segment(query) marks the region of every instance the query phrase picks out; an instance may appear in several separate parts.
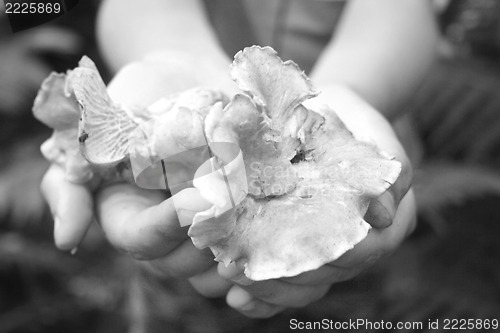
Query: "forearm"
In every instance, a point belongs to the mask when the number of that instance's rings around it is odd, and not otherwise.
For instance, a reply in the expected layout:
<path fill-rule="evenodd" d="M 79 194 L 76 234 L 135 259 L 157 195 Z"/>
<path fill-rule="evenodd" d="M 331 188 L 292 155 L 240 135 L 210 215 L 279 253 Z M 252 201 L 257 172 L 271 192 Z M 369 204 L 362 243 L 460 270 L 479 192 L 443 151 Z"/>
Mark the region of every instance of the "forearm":
<path fill-rule="evenodd" d="M 396 115 L 402 103 L 410 96 L 434 60 L 438 33 L 430 3 L 424 0 L 352 0 L 348 4 L 336 34 L 319 59 L 311 76 L 315 83 L 320 87 L 332 84 L 343 84 L 349 86 L 390 119 Z"/>
<path fill-rule="evenodd" d="M 217 38 L 204 12 L 203 5 L 197 0 L 106 0 L 102 5 L 99 13 L 97 27 L 97 35 L 100 48 L 111 69 L 115 71 L 130 62 L 140 60 L 148 55 L 159 52 L 189 61 L 193 61 L 193 67 L 205 67 L 198 72 L 209 71 L 203 78 L 208 80 L 207 76 L 213 76 L 220 80 L 219 75 L 226 74 L 231 61 L 219 45 Z"/>

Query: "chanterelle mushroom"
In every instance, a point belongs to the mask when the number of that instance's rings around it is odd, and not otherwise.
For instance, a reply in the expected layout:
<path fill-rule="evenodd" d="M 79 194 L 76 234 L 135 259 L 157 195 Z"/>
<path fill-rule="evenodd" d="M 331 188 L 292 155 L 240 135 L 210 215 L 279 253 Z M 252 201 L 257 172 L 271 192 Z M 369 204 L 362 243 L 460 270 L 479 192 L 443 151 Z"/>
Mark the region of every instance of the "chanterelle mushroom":
<path fill-rule="evenodd" d="M 211 208 L 196 215 L 188 233 L 198 248 L 210 247 L 217 260 L 226 264 L 238 260 L 245 262 L 245 273 L 250 279 L 260 280 L 292 276 L 317 268 L 336 259 L 366 237 L 370 227 L 363 219 L 371 199 L 376 198 L 395 182 L 401 170 L 401 164 L 381 152 L 372 144 L 356 140 L 335 113 L 326 106 L 320 110 L 311 110 L 301 105 L 304 101 L 319 94 L 304 73 L 291 61 L 283 62 L 272 48 L 253 46 L 237 53 L 229 73 L 244 93 L 234 96 L 229 104 L 220 92 L 200 88 L 165 98 L 139 113 L 142 117 L 134 117 L 126 105 L 116 105 L 108 96 L 96 68 L 88 58 L 81 59 L 80 67 L 63 76 L 52 75 L 44 83 L 34 106 L 35 116 L 56 131 L 43 150 L 47 158 L 66 167 L 68 179 L 78 182 L 88 182 L 97 174 L 102 179 L 120 177 L 133 180 L 124 170 L 129 170 L 131 154 L 146 155 L 153 163 L 202 142 L 215 143 L 230 143 L 240 148 L 244 166 L 231 166 L 226 157 L 215 149 L 211 152 L 226 164 L 224 179 L 228 181 L 234 207 L 228 210 L 227 192 L 222 190 L 222 177 L 194 177 L 193 184 L 205 199 L 213 204 Z M 131 133 L 141 125 L 152 143 L 147 147 L 130 149 Z M 200 131 L 185 131 L 198 121 L 204 126 Z"/>

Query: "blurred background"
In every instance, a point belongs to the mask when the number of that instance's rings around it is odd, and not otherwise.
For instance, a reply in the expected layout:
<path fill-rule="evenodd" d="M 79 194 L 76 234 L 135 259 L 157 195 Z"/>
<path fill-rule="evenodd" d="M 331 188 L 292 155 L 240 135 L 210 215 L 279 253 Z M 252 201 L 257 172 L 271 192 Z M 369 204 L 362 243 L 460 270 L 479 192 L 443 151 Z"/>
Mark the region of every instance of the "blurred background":
<path fill-rule="evenodd" d="M 415 184 L 419 210 L 419 223 L 415 232 L 396 253 L 356 279 L 334 286 L 328 297 L 301 310 L 289 310 L 271 319 L 249 320 L 225 306 L 224 299 L 209 300 L 199 297 L 183 281 L 144 282 L 129 258 L 121 255 L 108 246 L 97 227 L 93 227 L 75 255 L 59 251 L 53 245 L 51 216 L 39 190 L 40 179 L 48 166 L 38 150 L 51 131 L 33 118 L 31 108 L 41 82 L 52 71 L 62 72 L 74 67 L 83 54 L 89 55 L 96 63 L 106 83 L 110 77 L 96 47 L 94 29 L 99 0 L 84 0 L 64 16 L 36 28 L 12 34 L 5 13 L 0 13 L 0 332 L 126 332 L 129 326 L 132 332 L 141 332 L 148 326 L 147 332 L 287 332 L 290 317 L 305 320 L 365 318 L 374 321 L 423 321 L 439 318 L 500 318 L 500 2 L 493 0 L 462 0 L 440 1 L 439 20 L 443 38 L 439 50 L 440 58 L 413 97 L 407 103 L 409 122 L 399 121 L 395 126 L 412 159 L 416 169 Z M 161 288 L 166 291 L 159 297 L 154 288 Z"/>

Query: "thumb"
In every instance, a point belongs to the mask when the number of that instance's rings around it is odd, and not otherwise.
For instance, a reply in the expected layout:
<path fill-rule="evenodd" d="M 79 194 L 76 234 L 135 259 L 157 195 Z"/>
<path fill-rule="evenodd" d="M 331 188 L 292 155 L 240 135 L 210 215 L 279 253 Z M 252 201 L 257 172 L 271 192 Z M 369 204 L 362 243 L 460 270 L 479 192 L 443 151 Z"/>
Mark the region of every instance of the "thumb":
<path fill-rule="evenodd" d="M 116 184 L 103 189 L 98 195 L 96 205 L 98 219 L 107 238 L 115 247 L 139 259 L 152 259 L 167 255 L 188 237 L 186 228 L 181 227 L 177 212 L 179 211 L 183 214 L 192 214 L 191 212 L 208 208 L 196 189 L 185 189 L 174 196 L 165 200 L 165 195 L 159 191 L 144 190 L 128 184 Z"/>

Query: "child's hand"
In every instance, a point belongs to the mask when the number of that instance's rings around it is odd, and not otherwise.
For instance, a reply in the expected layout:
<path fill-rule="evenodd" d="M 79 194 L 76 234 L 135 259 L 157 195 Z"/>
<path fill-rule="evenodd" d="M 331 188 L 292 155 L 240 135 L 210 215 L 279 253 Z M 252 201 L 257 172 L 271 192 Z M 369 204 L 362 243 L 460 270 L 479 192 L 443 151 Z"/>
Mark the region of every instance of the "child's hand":
<path fill-rule="evenodd" d="M 211 205 L 202 198 L 197 189 L 191 188 L 182 191 L 175 195 L 175 207 L 172 198 L 166 199 L 162 193 L 142 190 L 134 186 L 126 184 L 120 184 L 105 188 L 98 194 L 96 202 L 96 215 L 108 240 L 117 248 L 131 255 L 137 259 L 145 260 L 143 263 L 146 268 L 151 270 L 159 278 L 169 277 L 188 278 L 195 289 L 205 296 L 221 296 L 226 294 L 231 285 L 229 281 L 215 278 L 217 270 L 211 251 L 207 249 L 201 251 L 195 248 L 187 233 L 187 227 L 180 227 L 179 219 L 191 220 L 197 212 L 208 209 Z"/>
<path fill-rule="evenodd" d="M 83 186 L 70 183 L 65 180 L 63 170 L 53 165 L 46 174 L 42 183 L 42 190 L 51 208 L 55 220 L 54 235 L 57 246 L 62 249 L 69 250 L 78 246 L 93 219 L 93 211 L 109 242 L 119 250 L 144 261 L 144 265 L 159 277 L 168 277 L 189 278 L 192 286 L 205 296 L 224 296 L 233 283 L 218 277 L 216 264 L 209 249 L 201 251 L 196 249 L 187 234 L 187 227 L 181 227 L 176 214 L 183 214 L 185 218 L 191 219 L 197 211 L 206 210 L 211 204 L 203 200 L 196 189 L 186 189 L 176 195 L 175 208 L 172 199 L 166 199 L 164 194 L 159 191 L 148 191 L 140 189 L 133 185 L 123 183 L 108 186 L 100 190 L 95 197 L 95 205 L 91 193 Z"/>
<path fill-rule="evenodd" d="M 305 273 L 293 278 L 256 282 L 247 286 L 249 280 L 242 277 L 240 268 L 233 265 L 227 268 L 215 265 L 212 253 L 208 249 L 201 251 L 196 249 L 187 235 L 187 229 L 180 226 L 176 213 L 192 215 L 211 206 L 193 188 L 177 193 L 176 206 L 160 192 L 145 191 L 128 184 L 115 184 L 101 189 L 94 199 L 87 188 L 65 181 L 63 169 L 53 165 L 46 174 L 42 183 L 42 190 L 52 210 L 55 221 L 54 235 L 57 246 L 68 251 L 78 245 L 93 219 L 94 211 L 109 241 L 120 250 L 140 259 L 159 276 L 172 276 L 189 279 L 194 288 L 206 296 L 227 296 L 228 304 L 249 316 L 260 317 L 270 316 L 287 307 L 297 307 L 304 306 L 324 296 L 332 283 L 352 278 L 382 255 L 394 249 L 413 228 L 415 221 L 414 201 L 411 192 L 399 203 L 408 190 L 411 180 L 411 171 L 406 155 L 385 119 L 370 107 L 343 90 L 335 89 L 324 89 L 320 97 L 310 101 L 308 106 L 314 109 L 323 104 L 327 104 L 334 109 L 357 138 L 370 138 L 384 151 L 393 155 L 403 164 L 402 175 L 392 187 L 370 206 L 366 219 L 374 228 L 366 239 L 338 260 L 315 271 Z M 114 96 L 120 95 L 115 91 Z"/>
<path fill-rule="evenodd" d="M 66 180 L 64 170 L 56 165 L 52 165 L 44 176 L 41 187 L 54 217 L 54 236 L 56 245 L 62 250 L 72 250 L 78 246 L 93 220 L 97 220 L 111 244 L 119 250 L 144 261 L 145 265 L 164 276 L 173 276 L 191 279 L 192 285 L 203 294 L 213 296 L 225 295 L 231 283 L 222 279 L 222 286 L 211 284 L 212 275 L 217 275 L 217 268 L 210 249 L 201 251 L 196 249 L 187 235 L 187 228 L 181 228 L 175 208 L 182 209 L 179 214 L 193 215 L 197 211 L 205 210 L 208 206 L 195 189 L 188 189 L 177 194 L 176 205 L 161 192 L 141 190 L 137 186 L 125 183 L 106 186 L 93 193 L 85 186 L 74 184 Z M 193 64 L 178 54 L 159 53 L 150 55 L 143 61 L 132 63 L 118 73 L 108 87 L 108 93 L 115 102 L 144 107 L 169 94 L 186 89 L 201 83 L 201 79 L 205 80 L 216 71 L 214 67 L 205 73 L 201 64 L 194 69 Z M 228 84 L 221 83 L 218 87 L 229 93 L 233 88 Z M 193 276 L 203 272 L 202 276 L 197 278 Z"/>
<path fill-rule="evenodd" d="M 227 297 L 228 304 L 249 317 L 269 317 L 288 307 L 302 307 L 323 297 L 327 292 L 332 284 L 351 279 L 375 262 L 379 258 L 393 251 L 408 235 L 414 228 L 416 223 L 414 195 L 410 189 L 411 181 L 411 167 L 404 151 L 387 121 L 375 110 L 350 91 L 339 87 L 328 87 L 316 98 L 304 103 L 308 107 L 316 110 L 323 105 L 327 105 L 337 113 L 356 138 L 369 140 L 373 142 L 383 151 L 390 154 L 402 163 L 401 175 L 393 186 L 376 200 L 373 200 L 365 217 L 373 228 L 364 240 L 337 260 L 314 271 L 306 272 L 295 277 L 273 280 L 253 282 L 245 277 L 240 266 L 232 265 L 225 267 L 219 263 L 219 275 L 238 284 L 229 290 Z"/>
<path fill-rule="evenodd" d="M 316 270 L 303 273 L 295 277 L 272 280 L 254 282 L 245 277 L 241 268 L 233 264 L 226 268 L 221 262 L 218 267 L 220 276 L 233 281 L 236 285 L 231 288 L 226 298 L 228 304 L 245 315 L 251 317 L 263 318 L 272 316 L 288 307 L 302 307 L 320 299 L 325 296 L 332 284 L 352 279 L 364 270 L 374 264 L 380 257 L 393 251 L 406 237 L 412 231 L 415 224 L 415 210 L 413 193 L 409 192 L 400 203 L 397 213 L 390 227 L 380 229 L 374 227 L 365 239 L 339 259 Z"/>

